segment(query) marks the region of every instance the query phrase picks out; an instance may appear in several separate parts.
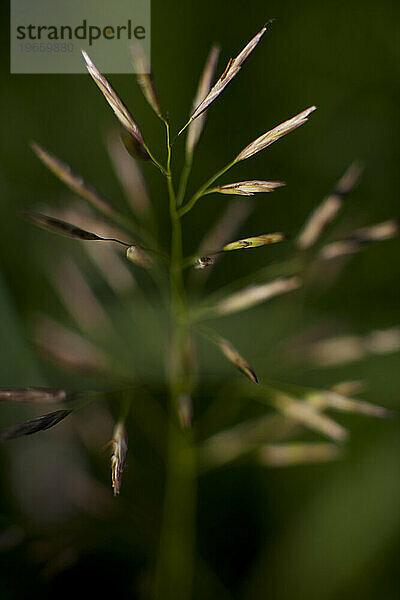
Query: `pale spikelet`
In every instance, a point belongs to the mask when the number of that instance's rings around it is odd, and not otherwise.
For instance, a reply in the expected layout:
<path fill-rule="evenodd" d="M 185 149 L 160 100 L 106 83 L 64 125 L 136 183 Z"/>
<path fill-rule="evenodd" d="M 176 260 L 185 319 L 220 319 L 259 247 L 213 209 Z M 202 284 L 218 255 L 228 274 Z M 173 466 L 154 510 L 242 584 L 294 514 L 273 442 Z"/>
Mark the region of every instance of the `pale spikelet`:
<path fill-rule="evenodd" d="M 255 248 L 263 246 L 280 242 L 285 240 L 285 234 L 279 232 L 274 232 L 276 233 L 265 234 L 253 237 L 247 238 L 242 239 L 228 244 L 223 247 L 223 251 L 229 251 L 242 249 L 247 248 Z"/>
<path fill-rule="evenodd" d="M 103 328 L 110 325 L 109 316 L 89 284 L 88 279 L 83 273 L 76 263 L 69 256 L 65 256 L 57 265 L 51 274 L 51 277 L 62 302 L 74 320 L 84 332 Z"/>
<path fill-rule="evenodd" d="M 308 117 L 316 108 L 314 105 L 290 119 L 282 123 L 273 129 L 264 134 L 251 143 L 239 153 L 235 160 L 237 162 L 248 158 L 261 151 L 285 135 L 289 133 L 305 123 L 308 119 Z"/>
<path fill-rule="evenodd" d="M 330 461 L 337 459 L 341 455 L 342 449 L 335 444 L 325 443 L 289 443 L 287 444 L 279 444 L 267 445 L 261 448 L 257 453 L 257 462 L 262 465 L 276 467 L 284 467 L 310 463 L 316 463 Z"/>
<path fill-rule="evenodd" d="M 366 382 L 363 380 L 354 380 L 350 381 L 346 381 L 340 382 L 331 387 L 332 391 L 343 396 L 351 397 L 358 394 L 362 392 L 366 389 Z"/>
<path fill-rule="evenodd" d="M 313 343 L 303 349 L 302 354 L 307 360 L 316 365 L 321 366 L 333 366 L 361 360 L 370 354 L 386 354 L 397 352 L 400 348 L 400 327 L 394 327 L 383 330 L 374 330 L 363 336 L 351 336 L 345 335 L 326 338 Z"/>
<path fill-rule="evenodd" d="M 302 249 L 307 249 L 314 245 L 328 225 L 334 219 L 341 208 L 343 203 L 343 199 L 355 188 L 359 180 L 362 170 L 361 166 L 358 162 L 354 162 L 348 169 L 342 177 L 337 183 L 331 194 L 325 198 L 319 206 L 314 210 L 306 221 L 299 235 L 297 242 L 298 247 Z"/>
<path fill-rule="evenodd" d="M 220 349 L 226 358 L 240 371 L 248 378 L 254 383 L 258 383 L 258 379 L 256 374 L 252 367 L 249 364 L 240 354 L 228 340 L 222 338 L 217 342 Z"/>
<path fill-rule="evenodd" d="M 331 260 L 345 256 L 355 254 L 362 249 L 362 245 L 358 241 L 352 240 L 345 240 L 341 241 L 333 242 L 325 246 L 321 249 L 320 254 L 321 259 L 326 260 Z"/>
<path fill-rule="evenodd" d="M 142 133 L 125 105 L 116 93 L 108 81 L 99 71 L 85 51 L 82 52 L 89 73 L 109 104 L 125 131 L 130 135 L 135 146 L 137 156 L 143 159 L 148 159 L 150 158 L 146 149 Z"/>
<path fill-rule="evenodd" d="M 192 111 L 195 111 L 196 109 L 206 97 L 210 89 L 214 75 L 220 52 L 220 48 L 217 46 L 213 46 L 208 57 L 201 77 L 193 104 Z M 206 115 L 204 112 L 199 118 L 192 122 L 188 129 L 186 144 L 186 152 L 188 156 L 192 155 L 201 135 L 206 119 Z"/>
<path fill-rule="evenodd" d="M 343 256 L 359 252 L 365 245 L 378 241 L 384 241 L 393 238 L 399 233 L 400 225 L 398 220 L 390 220 L 368 227 L 362 228 L 354 231 L 345 239 L 330 243 L 322 248 L 320 254 L 321 258 L 325 260 L 329 260 Z"/>
<path fill-rule="evenodd" d="M 393 327 L 388 329 L 371 331 L 364 339 L 364 343 L 366 351 L 375 354 L 386 354 L 398 351 L 400 348 L 400 327 Z"/>
<path fill-rule="evenodd" d="M 59 410 L 27 421 L 7 428 L 0 431 L 0 440 L 8 440 L 17 438 L 22 436 L 29 435 L 48 429 L 54 426 L 69 415 L 72 412 L 68 410 Z"/>
<path fill-rule="evenodd" d="M 193 419 L 193 403 L 192 399 L 190 395 L 186 393 L 181 393 L 177 399 L 177 405 L 179 418 L 183 429 L 189 429 L 192 427 Z"/>
<path fill-rule="evenodd" d="M 84 199 L 104 214 L 109 215 L 113 214 L 114 210 L 106 200 L 91 186 L 85 182 L 83 178 L 72 171 L 69 166 L 64 163 L 52 154 L 36 143 L 32 142 L 31 147 L 44 165 L 75 193 Z"/>
<path fill-rule="evenodd" d="M 114 132 L 107 137 L 107 148 L 115 171 L 121 183 L 126 196 L 134 213 L 139 215 L 147 213 L 151 210 L 151 204 L 147 188 L 141 171 L 135 159 L 130 156 L 121 140 L 120 136 Z"/>
<path fill-rule="evenodd" d="M 40 315 L 34 324 L 34 340 L 39 349 L 53 362 L 67 369 L 81 373 L 96 374 L 104 372 L 109 365 L 109 361 L 104 352 L 77 333 L 61 324 L 49 317 Z"/>
<path fill-rule="evenodd" d="M 201 115 L 222 92 L 230 82 L 239 72 L 243 63 L 254 49 L 259 42 L 266 30 L 265 25 L 252 39 L 235 59 L 230 59 L 223 73 L 207 95 L 194 111 L 189 120 L 189 124 Z M 179 133 L 178 135 L 186 128 L 187 124 Z"/>
<path fill-rule="evenodd" d="M 157 90 L 150 68 L 149 62 L 147 57 L 145 54 L 141 45 L 139 43 L 132 45 L 131 50 L 132 62 L 135 70 L 138 83 L 142 90 L 144 96 L 151 107 L 159 118 L 163 120 L 162 110 Z"/>
<path fill-rule="evenodd" d="M 333 391 L 325 391 L 309 394 L 307 397 L 307 401 L 313 406 L 320 409 L 331 409 L 343 412 L 356 413 L 381 418 L 386 418 L 390 415 L 390 411 L 381 406 L 357 399 L 347 397 Z"/>
<path fill-rule="evenodd" d="M 129 246 L 126 251 L 126 256 L 128 260 L 138 266 L 146 268 L 151 268 L 153 265 L 153 261 L 151 257 L 144 251 L 136 246 Z"/>
<path fill-rule="evenodd" d="M 279 278 L 266 284 L 250 286 L 239 292 L 233 294 L 227 298 L 219 302 L 216 308 L 218 314 L 223 315 L 244 310 L 265 301 L 278 295 L 298 289 L 301 285 L 301 280 L 297 277 Z"/>
<path fill-rule="evenodd" d="M 27 388 L 0 388 L 0 401 L 6 401 L 28 403 L 56 403 L 65 401 L 70 397 L 70 393 L 64 390 L 54 389 L 42 387 L 31 387 Z"/>
<path fill-rule="evenodd" d="M 400 225 L 399 220 L 389 220 L 384 222 L 368 227 L 356 230 L 351 236 L 352 238 L 361 242 L 362 243 L 367 243 L 377 241 L 382 241 L 390 239 L 394 237 L 399 233 Z"/>
<path fill-rule="evenodd" d="M 50 216 L 35 212 L 29 209 L 25 209 L 23 215 L 26 219 L 43 228 L 62 235 L 86 241 L 98 241 L 113 242 L 127 246 L 130 245 L 114 238 L 105 238 L 93 233 L 82 229 L 74 225 Z"/>
<path fill-rule="evenodd" d="M 322 434 L 336 441 L 344 441 L 347 436 L 346 430 L 329 417 L 321 413 L 311 405 L 304 401 L 300 401 L 288 396 L 282 395 L 278 395 L 274 400 L 275 407 L 286 416 L 300 423 L 307 428 Z"/>
<path fill-rule="evenodd" d="M 126 461 L 126 457 L 128 446 L 128 441 L 126 431 L 124 426 L 122 423 L 118 423 L 115 428 L 113 434 L 113 438 L 111 443 L 112 447 L 111 464 L 111 474 L 112 488 L 114 496 L 117 496 L 120 492 L 122 480 L 122 476 Z"/>
<path fill-rule="evenodd" d="M 284 182 L 276 181 L 266 181 L 252 180 L 250 181 L 237 182 L 235 183 L 222 185 L 217 187 L 210 191 L 226 194 L 230 194 L 247 196 L 251 196 L 257 193 L 269 193 L 280 187 L 285 186 Z"/>

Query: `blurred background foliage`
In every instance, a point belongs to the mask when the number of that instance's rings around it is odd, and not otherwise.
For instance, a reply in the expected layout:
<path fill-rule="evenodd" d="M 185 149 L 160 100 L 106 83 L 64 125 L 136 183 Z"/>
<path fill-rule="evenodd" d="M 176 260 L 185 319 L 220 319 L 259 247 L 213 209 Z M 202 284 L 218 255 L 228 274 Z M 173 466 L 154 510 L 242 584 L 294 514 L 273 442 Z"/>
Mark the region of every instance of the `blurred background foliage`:
<path fill-rule="evenodd" d="M 152 0 L 152 63 L 162 101 L 176 129 L 185 122 L 206 55 L 213 41 L 222 43 L 220 67 L 271 17 L 278 19 L 238 77 L 209 111 L 207 127 L 198 150 L 191 186 L 195 187 L 258 135 L 313 103 L 319 107 L 307 125 L 249 161 L 237 166 L 226 182 L 247 179 L 283 179 L 288 187 L 256 200 L 256 208 L 242 229 L 243 236 L 281 229 L 294 236 L 312 207 L 318 203 L 356 157 L 366 166 L 361 183 L 346 203 L 335 233 L 398 216 L 399 152 L 398 128 L 399 6 L 395 1 L 350 0 L 346 2 L 213 1 L 190 2 Z M 238 465 L 203 476 L 199 486 L 197 598 L 280 599 L 394 599 L 399 597 L 400 485 L 398 416 L 386 422 L 349 417 L 340 420 L 352 433 L 343 458 L 336 463 L 278 470 Z M 5 599 L 93 594 L 148 598 L 162 494 L 162 454 L 163 420 L 158 403 L 140 398 L 129 425 L 130 454 L 120 499 L 113 499 L 108 489 L 108 455 L 100 450 L 110 437 L 111 422 L 107 406 L 88 407 L 74 423 L 66 422 L 53 431 L 1 447 L 0 544 L 0 585 Z M 82 389 L 102 383 L 63 373 L 38 356 L 31 341 L 31 316 L 40 310 L 66 322 L 65 310 L 49 282 L 49 270 L 66 251 L 83 265 L 87 259 L 81 247 L 37 230 L 19 219 L 22 206 L 65 205 L 71 195 L 39 164 L 27 144 L 33 138 L 73 166 L 118 206 L 125 204 L 105 149 L 105 137 L 114 124 L 113 116 L 87 76 L 9 76 L 8 6 L 1 4 L 1 47 L 0 174 L 1 196 L 0 242 L 0 386 L 49 385 Z M 336 332 L 361 334 L 399 324 L 399 243 L 395 239 L 366 249 L 347 263 L 332 287 L 321 285 L 295 301 L 285 299 L 224 320 L 219 327 L 250 359 L 258 374 L 304 385 L 328 386 L 343 379 L 368 379 L 367 399 L 397 411 L 400 388 L 398 354 L 371 357 L 346 365 L 322 369 L 289 363 L 276 350 L 305 329 L 328 320 Z M 129 297 L 109 303 L 100 282 L 94 286 L 119 334 L 109 352 L 117 357 L 122 345 L 127 369 L 132 367 L 160 393 L 164 374 L 159 325 L 137 293 L 127 314 Z M 155 150 L 163 149 L 163 130 L 145 103 L 132 76 L 114 76 L 110 79 L 126 102 Z M 208 282 L 211 290 L 286 254 L 284 249 L 276 247 L 225 257 Z M 207 195 L 187 219 L 186 244 L 191 251 L 231 199 Z M 201 346 L 203 404 L 211 403 L 218 386 L 229 379 L 231 369 L 217 353 Z M 152 166 L 144 165 L 164 240 L 168 242 L 167 205 L 164 183 Z M 1 405 L 1 425 L 24 419 L 25 409 Z M 216 411 L 216 419 L 224 417 L 224 405 Z M 178 149 L 177 164 L 184 157 Z"/>

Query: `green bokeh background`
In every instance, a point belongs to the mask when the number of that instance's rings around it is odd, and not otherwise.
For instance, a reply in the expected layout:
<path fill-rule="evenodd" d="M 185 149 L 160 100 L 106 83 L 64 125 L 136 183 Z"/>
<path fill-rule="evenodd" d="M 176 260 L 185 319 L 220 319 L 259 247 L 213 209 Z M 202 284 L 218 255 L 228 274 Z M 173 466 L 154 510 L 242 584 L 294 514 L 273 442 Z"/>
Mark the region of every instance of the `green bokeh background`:
<path fill-rule="evenodd" d="M 397 2 L 368 0 L 283 2 L 271 1 L 189 2 L 152 0 L 152 64 L 162 100 L 176 129 L 185 122 L 205 57 L 212 41 L 222 44 L 222 64 L 272 16 L 277 20 L 235 81 L 209 111 L 207 128 L 199 146 L 192 182 L 194 188 L 256 136 L 310 105 L 319 107 L 307 125 L 258 156 L 236 167 L 233 179 L 283 179 L 288 187 L 257 200 L 257 209 L 242 230 L 244 235 L 280 229 L 294 235 L 313 206 L 320 201 L 355 157 L 366 164 L 362 182 L 345 205 L 342 226 L 371 224 L 399 215 L 399 128 L 398 89 L 400 13 Z M 342 420 L 352 433 L 344 459 L 334 464 L 282 470 L 237 467 L 205 478 L 200 484 L 199 525 L 199 550 L 229 592 L 222 591 L 208 574 L 200 577 L 201 598 L 280 599 L 394 599 L 399 597 L 400 484 L 398 416 L 386 423 L 350 417 Z M 39 310 L 57 315 L 62 313 L 47 280 L 47 261 L 68 245 L 23 223 L 17 215 L 22 207 L 49 203 L 62 204 L 67 197 L 60 183 L 38 163 L 27 144 L 34 138 L 73 166 L 116 204 L 124 204 L 105 150 L 104 136 L 114 123 L 112 114 L 87 76 L 10 76 L 8 10 L 2 4 L 0 140 L 1 217 L 0 222 L 0 386 L 20 386 L 32 384 L 66 385 L 71 378 L 49 368 L 35 353 L 29 337 L 30 314 Z M 397 410 L 400 387 L 398 354 L 373 358 L 338 369 L 300 370 L 268 362 L 271 344 L 279 343 L 279 335 L 301 330 L 302 325 L 333 317 L 345 332 L 361 333 L 398 324 L 400 259 L 398 239 L 369 247 L 347 265 L 334 287 L 307 297 L 301 312 L 283 301 L 282 308 L 266 306 L 223 323 L 223 333 L 230 333 L 262 375 L 275 375 L 298 383 L 322 385 L 349 378 L 369 378 L 368 399 Z M 46 524 L 30 517 L 13 486 L 11 447 L 0 450 L 3 474 L 0 512 L 5 524 L 25 522 L 29 540 L 1 556 L 0 579 L 4 598 L 67 596 L 75 591 L 105 594 L 115 592 L 146 599 L 146 573 L 151 561 L 117 510 L 111 517 L 82 518 L 82 535 L 92 539 L 72 567 L 52 577 L 45 577 L 34 538 L 66 539 L 77 521 L 62 518 Z M 111 80 L 132 111 L 149 141 L 161 152 L 163 132 L 141 96 L 132 76 L 113 76 Z M 187 220 L 186 245 L 192 250 L 229 200 L 207 196 Z M 271 257 L 262 251 L 227 259 L 210 281 L 211 289 L 263 264 Z M 145 166 L 155 204 L 162 217 L 161 229 L 166 242 L 169 235 L 164 184 L 151 166 Z M 224 381 L 231 372 L 214 354 L 202 384 L 206 394 L 212 394 L 215 380 Z M 152 468 L 137 441 L 139 456 L 132 458 L 128 477 Z M 143 362 L 143 376 L 158 385 L 163 374 L 152 365 L 146 370 L 147 357 Z M 100 479 L 108 477 L 102 456 L 97 456 L 91 466 Z M 14 446 L 24 456 L 37 442 L 33 437 Z M 125 491 L 145 499 L 151 490 L 137 492 L 132 481 Z M 1 421 L 7 423 L 18 414 L 2 407 Z M 154 335 L 154 324 L 148 323 L 147 336 Z M 280 250 L 272 249 L 272 256 L 280 258 Z"/>

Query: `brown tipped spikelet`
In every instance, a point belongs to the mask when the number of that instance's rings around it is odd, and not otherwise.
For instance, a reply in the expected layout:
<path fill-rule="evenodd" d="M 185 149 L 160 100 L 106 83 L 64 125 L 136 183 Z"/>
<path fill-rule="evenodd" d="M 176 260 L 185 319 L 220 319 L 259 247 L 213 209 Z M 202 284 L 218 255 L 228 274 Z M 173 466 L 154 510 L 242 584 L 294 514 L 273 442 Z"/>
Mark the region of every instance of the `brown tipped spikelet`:
<path fill-rule="evenodd" d="M 147 160 L 150 158 L 145 145 L 143 136 L 137 124 L 125 105 L 116 93 L 108 81 L 99 71 L 86 52 L 82 51 L 86 64 L 89 73 L 97 85 L 115 114 L 124 129 L 132 137 L 132 144 L 135 149 L 137 157 Z"/>
<path fill-rule="evenodd" d="M 239 153 L 235 160 L 237 162 L 248 158 L 261 151 L 285 135 L 289 133 L 305 123 L 312 112 L 316 110 L 316 106 L 312 106 L 290 119 L 282 123 L 273 129 L 264 134 L 251 143 Z"/>
<path fill-rule="evenodd" d="M 213 46 L 208 57 L 201 77 L 193 104 L 193 112 L 199 106 L 206 97 L 210 90 L 211 85 L 220 53 L 220 48 L 217 46 Z M 186 151 L 188 156 L 192 155 L 201 135 L 205 123 L 206 115 L 204 112 L 199 118 L 192 122 L 188 129 L 186 144 Z"/>
<path fill-rule="evenodd" d="M 228 244 L 223 247 L 223 251 L 229 251 L 247 248 L 255 248 L 263 246 L 280 242 L 285 240 L 285 234 L 279 232 L 274 233 L 264 234 L 259 236 L 242 239 Z"/>
<path fill-rule="evenodd" d="M 0 431 L 0 440 L 8 440 L 17 438 L 22 436 L 29 435 L 51 428 L 57 424 L 69 415 L 72 412 L 68 410 L 60 410 L 36 418 L 7 428 Z"/>
<path fill-rule="evenodd" d="M 266 30 L 265 25 L 252 39 L 245 47 L 235 59 L 230 59 L 223 73 L 204 99 L 197 107 L 192 114 L 187 125 L 180 131 L 178 135 L 186 128 L 186 126 L 200 116 L 221 93 L 240 70 L 242 65 L 257 45 L 264 34 Z"/>
<path fill-rule="evenodd" d="M 124 426 L 122 423 L 118 423 L 115 428 L 113 434 L 113 438 L 111 443 L 112 447 L 111 464 L 111 476 L 112 488 L 114 496 L 117 496 L 120 492 L 123 471 L 125 466 L 128 446 L 128 441 L 126 431 Z"/>
<path fill-rule="evenodd" d="M 113 238 L 105 238 L 101 237 L 96 234 L 89 232 L 67 222 L 33 211 L 29 209 L 25 209 L 23 213 L 24 217 L 39 226 L 50 231 L 63 235 L 86 241 L 98 241 L 115 242 L 126 246 L 130 245 Z"/>
<path fill-rule="evenodd" d="M 246 360 L 245 360 L 228 340 L 222 338 L 218 341 L 218 345 L 225 357 L 240 371 L 249 379 L 254 383 L 258 383 L 258 379 L 256 373 Z"/>
<path fill-rule="evenodd" d="M 252 180 L 250 181 L 246 181 L 222 185 L 210 190 L 209 193 L 214 192 L 225 194 L 230 194 L 247 196 L 251 196 L 257 193 L 268 193 L 273 191 L 276 189 L 285 185 L 283 182 L 277 181 L 266 181 Z"/>
<path fill-rule="evenodd" d="M 45 166 L 75 193 L 87 201 L 98 210 L 104 214 L 109 215 L 113 214 L 114 210 L 106 200 L 91 186 L 84 181 L 82 177 L 74 173 L 69 166 L 64 163 L 37 143 L 32 142 L 31 146 L 33 150 Z"/>
<path fill-rule="evenodd" d="M 70 393 L 63 390 L 54 389 L 42 387 L 31 387 L 27 388 L 0 388 L 0 401 L 6 401 L 26 403 L 56 403 L 64 401 L 70 397 Z"/>

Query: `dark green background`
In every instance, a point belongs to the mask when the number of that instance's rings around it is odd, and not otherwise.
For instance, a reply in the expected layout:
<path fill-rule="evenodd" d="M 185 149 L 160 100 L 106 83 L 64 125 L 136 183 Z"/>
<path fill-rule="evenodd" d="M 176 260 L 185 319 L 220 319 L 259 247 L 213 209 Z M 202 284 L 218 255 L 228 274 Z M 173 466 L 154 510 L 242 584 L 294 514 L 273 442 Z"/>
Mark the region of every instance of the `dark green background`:
<path fill-rule="evenodd" d="M 168 109 L 175 129 L 183 125 L 188 114 L 202 65 L 211 43 L 217 40 L 223 46 L 219 70 L 271 16 L 277 20 L 234 82 L 210 109 L 205 133 L 198 150 L 192 183 L 193 187 L 223 165 L 247 143 L 271 127 L 313 104 L 319 108 L 307 125 L 258 156 L 239 165 L 225 182 L 247 179 L 283 179 L 287 188 L 257 200 L 257 210 L 243 229 L 243 235 L 282 230 L 294 235 L 308 213 L 356 157 L 366 164 L 362 182 L 345 206 L 342 226 L 366 225 L 399 216 L 399 145 L 398 130 L 399 10 L 396 1 L 313 2 L 216 1 L 190 2 L 152 0 L 152 63 L 163 105 Z M 394 599 L 399 597 L 400 470 L 398 416 L 386 423 L 350 417 L 342 420 L 353 431 L 344 459 L 335 464 L 277 471 L 237 467 L 203 480 L 200 488 L 199 549 L 235 598 L 264 599 Z M 34 138 L 70 164 L 118 204 L 123 200 L 105 151 L 104 135 L 114 125 L 113 116 L 87 76 L 9 76 L 8 11 L 3 3 L 1 44 L 0 167 L 1 205 L 0 234 L 0 386 L 38 384 L 65 385 L 63 375 L 50 369 L 36 357 L 27 332 L 31 313 L 38 310 L 58 315 L 61 311 L 48 284 L 46 261 L 68 246 L 22 222 L 17 215 L 22 206 L 65 202 L 66 194 L 60 183 L 40 165 L 27 145 Z M 4 599 L 35 595 L 118 592 L 145 598 L 145 574 L 151 560 L 126 525 L 125 507 L 106 517 L 93 516 L 37 522 L 14 489 L 12 447 L 0 451 L 3 469 L 1 515 L 5 523 L 25 523 L 28 541 L 2 557 L 0 576 Z M 367 249 L 348 264 L 335 287 L 309 296 L 300 316 L 291 304 L 271 313 L 269 306 L 223 323 L 224 333 L 232 333 L 261 375 L 276 374 L 290 381 L 321 385 L 347 378 L 369 378 L 369 400 L 397 409 L 400 389 L 398 354 L 324 371 L 285 369 L 283 364 L 268 364 L 271 344 L 305 324 L 333 316 L 344 331 L 365 332 L 399 323 L 399 241 L 393 240 Z M 81 523 L 80 536 L 89 540 L 72 568 L 53 578 L 42 577 L 41 553 L 34 541 L 45 537 L 63 541 Z M 150 143 L 161 152 L 163 131 L 144 102 L 132 76 L 112 76 L 112 82 L 130 108 Z M 229 201 L 214 196 L 206 197 L 187 220 L 186 243 L 193 250 L 210 223 Z M 209 284 L 212 288 L 266 262 L 266 254 L 261 251 L 227 259 Z M 169 235 L 163 181 L 150 165 L 146 167 L 165 242 Z M 139 456 L 132 458 L 128 478 L 152 468 L 137 441 Z M 203 598 L 224 598 L 205 574 L 200 585 Z M 214 378 L 225 379 L 230 370 L 217 356 L 210 366 Z M 104 482 L 108 476 L 104 456 L 95 456 L 93 470 Z M 15 446 L 24 458 L 36 441 L 36 437 Z M 126 485 L 126 494 L 151 495 L 151 489 L 138 492 L 133 483 Z M 5 423 L 18 415 L 2 409 Z M 279 259 L 281 250 L 272 249 L 272 256 Z M 155 369 L 156 384 L 163 374 Z M 206 373 L 203 390 L 209 393 Z M 23 478 L 23 457 L 18 467 Z"/>

